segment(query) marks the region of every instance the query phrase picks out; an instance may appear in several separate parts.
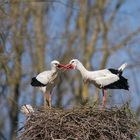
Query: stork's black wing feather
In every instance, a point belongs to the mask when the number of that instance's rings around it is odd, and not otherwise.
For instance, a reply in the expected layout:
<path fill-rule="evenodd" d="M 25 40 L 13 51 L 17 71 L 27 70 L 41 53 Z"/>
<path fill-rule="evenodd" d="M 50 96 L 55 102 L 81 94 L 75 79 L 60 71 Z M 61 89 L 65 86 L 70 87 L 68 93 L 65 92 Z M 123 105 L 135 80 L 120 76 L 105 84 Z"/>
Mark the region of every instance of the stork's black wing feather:
<path fill-rule="evenodd" d="M 47 86 L 45 85 L 36 79 L 36 77 L 33 77 L 31 81 L 31 85 L 36 87 Z"/>

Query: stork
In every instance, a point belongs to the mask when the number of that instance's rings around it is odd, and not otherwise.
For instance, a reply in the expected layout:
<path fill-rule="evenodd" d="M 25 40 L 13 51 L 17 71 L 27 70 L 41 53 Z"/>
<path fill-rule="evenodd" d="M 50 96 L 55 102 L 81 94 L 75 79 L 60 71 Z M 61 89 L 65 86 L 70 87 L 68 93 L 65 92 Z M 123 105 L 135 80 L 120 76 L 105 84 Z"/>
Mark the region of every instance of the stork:
<path fill-rule="evenodd" d="M 84 83 L 85 82 L 88 82 L 94 84 L 97 88 L 102 89 L 102 96 L 103 94 L 102 102 L 102 106 L 105 107 L 106 97 L 106 89 L 120 89 L 129 90 L 128 80 L 124 77 L 122 75 L 124 69 L 126 68 L 127 64 L 127 63 L 122 64 L 118 69 L 112 69 L 114 68 L 100 70 L 94 71 L 88 71 L 78 59 L 74 59 L 70 61 L 69 64 L 66 65 L 67 69 L 75 69 L 79 70 L 83 78 Z"/>
<path fill-rule="evenodd" d="M 44 96 L 44 105 L 46 109 L 47 105 L 51 108 L 51 94 L 53 89 L 57 83 L 58 79 L 58 75 L 59 69 L 64 68 L 62 67 L 66 67 L 62 64 L 59 64 L 61 63 L 55 60 L 54 59 L 51 63 L 51 70 L 45 71 L 44 71 L 40 73 L 35 77 L 33 77 L 31 81 L 31 85 L 34 87 L 37 87 L 43 92 Z"/>

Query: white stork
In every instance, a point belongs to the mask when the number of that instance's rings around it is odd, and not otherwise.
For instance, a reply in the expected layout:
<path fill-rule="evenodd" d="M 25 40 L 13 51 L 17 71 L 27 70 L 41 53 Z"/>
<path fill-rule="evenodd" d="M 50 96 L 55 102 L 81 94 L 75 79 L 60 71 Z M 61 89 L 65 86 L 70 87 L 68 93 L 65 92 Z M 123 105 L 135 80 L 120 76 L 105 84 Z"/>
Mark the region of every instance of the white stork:
<path fill-rule="evenodd" d="M 44 105 L 46 108 L 47 104 L 51 109 L 51 93 L 58 80 L 58 75 L 59 69 L 64 68 L 62 67 L 66 67 L 64 65 L 60 64 L 61 63 L 55 60 L 54 59 L 51 63 L 51 70 L 42 72 L 37 75 L 37 76 L 32 78 L 31 83 L 31 85 L 35 87 L 39 87 L 39 88 L 44 94 Z"/>
<path fill-rule="evenodd" d="M 122 64 L 118 69 L 112 69 L 114 68 L 100 70 L 94 71 L 88 71 L 78 59 L 74 59 L 70 61 L 69 64 L 66 65 L 67 69 L 75 69 L 79 70 L 83 78 L 83 81 L 86 82 L 92 83 L 97 87 L 101 89 L 102 89 L 103 98 L 102 99 L 102 103 L 103 107 L 105 106 L 106 98 L 106 94 L 105 90 L 108 89 L 120 89 L 129 90 L 129 87 L 127 79 L 122 76 L 122 73 L 125 68 L 127 65 L 127 63 Z"/>

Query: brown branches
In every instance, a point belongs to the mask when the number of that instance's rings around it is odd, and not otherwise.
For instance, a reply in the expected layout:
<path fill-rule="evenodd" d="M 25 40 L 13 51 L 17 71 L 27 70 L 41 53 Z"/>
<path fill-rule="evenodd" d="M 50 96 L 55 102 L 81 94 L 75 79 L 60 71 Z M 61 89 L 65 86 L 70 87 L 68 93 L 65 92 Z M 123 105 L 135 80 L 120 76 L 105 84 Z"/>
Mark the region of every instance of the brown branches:
<path fill-rule="evenodd" d="M 137 29 L 137 30 L 133 32 L 128 34 L 125 38 L 116 45 L 114 46 L 110 49 L 110 53 L 117 51 L 117 50 L 122 48 L 126 46 L 127 43 L 133 39 L 136 35 L 140 34 L 140 28 Z"/>
<path fill-rule="evenodd" d="M 128 140 L 133 139 L 137 131 L 137 121 L 136 123 L 134 116 L 124 107 L 120 108 L 114 108 L 107 110 L 98 110 L 94 108 L 84 107 L 86 108 L 78 108 L 70 110 L 47 110 L 46 112 L 38 111 L 30 115 L 19 138 L 22 139 L 28 139 L 32 140 L 32 139 L 36 140 L 38 139 L 43 140 L 45 139 L 50 140 L 57 139 L 66 140 L 70 139 L 75 140 L 89 140 L 93 139 L 97 140 L 102 139 L 111 139 L 118 140 L 116 139 Z"/>
<path fill-rule="evenodd" d="M 113 10 L 109 19 L 107 23 L 107 27 L 110 28 L 111 28 L 114 18 L 115 20 L 116 14 L 117 14 L 119 9 L 120 9 L 124 2 L 124 0 L 118 0 L 116 6 L 115 4 L 114 10 Z"/>

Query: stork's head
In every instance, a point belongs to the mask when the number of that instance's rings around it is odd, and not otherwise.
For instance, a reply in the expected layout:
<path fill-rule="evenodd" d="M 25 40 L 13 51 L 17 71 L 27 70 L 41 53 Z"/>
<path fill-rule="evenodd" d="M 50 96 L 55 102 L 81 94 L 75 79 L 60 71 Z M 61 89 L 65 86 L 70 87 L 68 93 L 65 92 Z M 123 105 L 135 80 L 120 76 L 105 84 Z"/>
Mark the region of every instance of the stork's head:
<path fill-rule="evenodd" d="M 55 60 L 54 59 L 51 63 L 51 67 L 54 68 L 52 67 L 57 68 L 60 63 L 59 61 Z"/>
<path fill-rule="evenodd" d="M 70 63 L 66 65 L 67 69 L 77 69 L 77 67 L 82 63 L 77 59 L 73 59 L 69 62 Z"/>
<path fill-rule="evenodd" d="M 61 69 L 65 68 L 65 65 L 62 64 L 61 65 L 59 61 L 55 60 L 54 59 L 51 63 L 51 68 L 54 69 Z"/>

